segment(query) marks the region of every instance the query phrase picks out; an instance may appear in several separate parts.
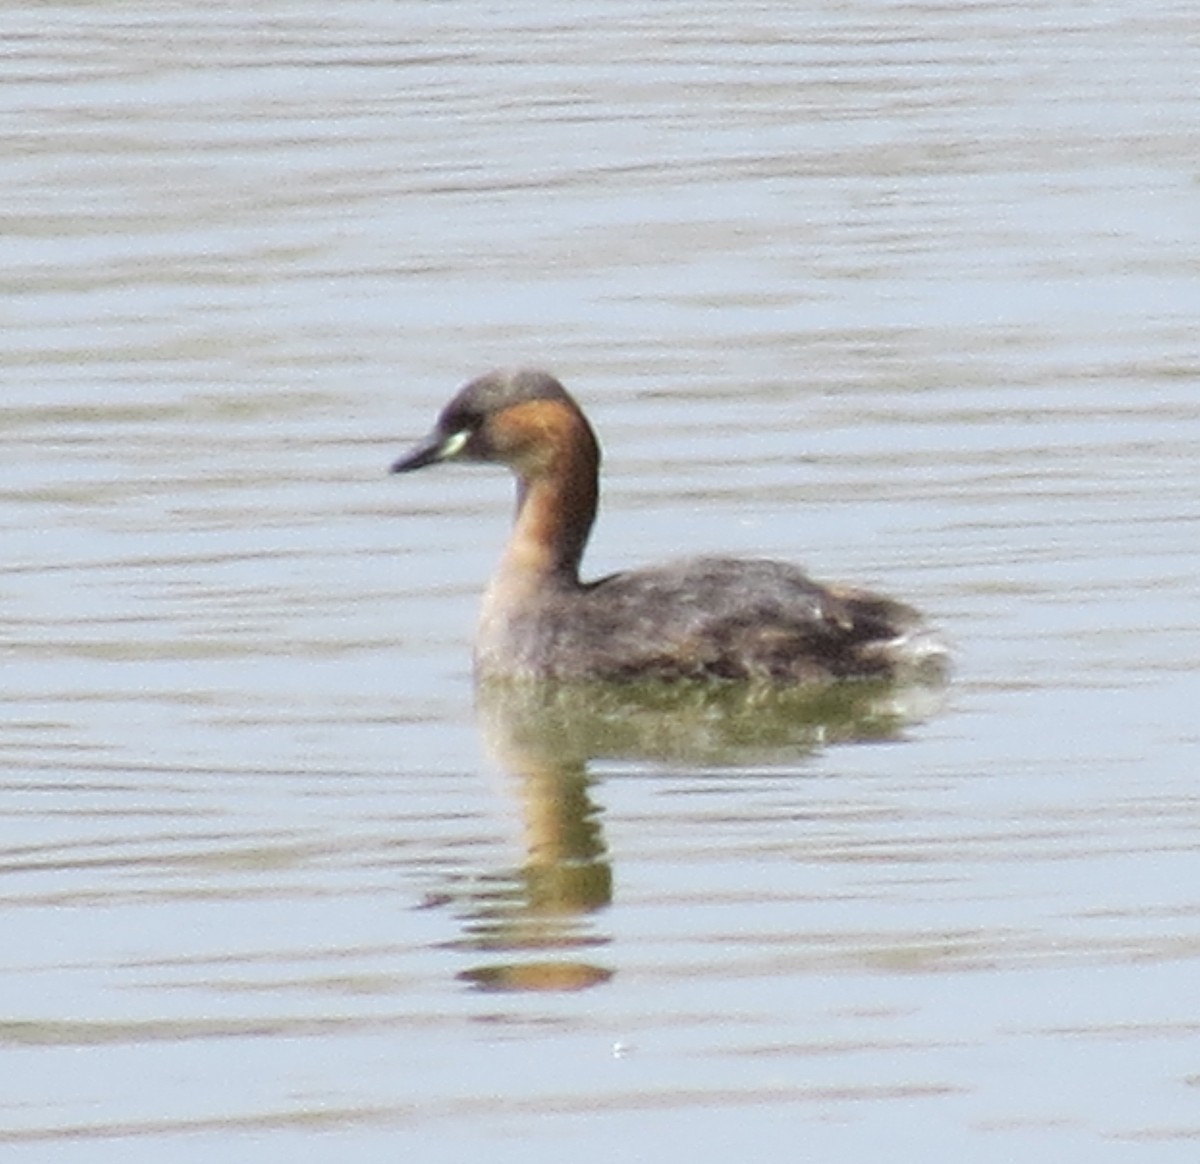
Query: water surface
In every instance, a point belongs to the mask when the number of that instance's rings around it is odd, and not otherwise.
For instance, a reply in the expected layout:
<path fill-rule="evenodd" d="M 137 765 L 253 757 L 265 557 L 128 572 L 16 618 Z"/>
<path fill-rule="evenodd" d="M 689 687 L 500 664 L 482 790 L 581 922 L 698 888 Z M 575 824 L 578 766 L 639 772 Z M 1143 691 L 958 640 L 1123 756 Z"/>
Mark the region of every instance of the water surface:
<path fill-rule="evenodd" d="M 3 495 L 0 902 L 3 918 L 0 1138 L 13 1160 L 388 1159 L 723 1159 L 744 1148 L 856 1161 L 888 1144 L 900 1159 L 1194 1160 L 1200 1125 L 1195 985 L 1200 947 L 1200 804 L 1195 785 L 1200 366 L 1196 345 L 1198 107 L 1187 9 L 1051 4 L 588 5 L 565 16 L 534 5 L 43 5 L 0 15 L 4 329 L 0 336 Z M 662 555 L 720 549 L 801 559 L 818 575 L 882 587 L 930 611 L 954 640 L 959 672 L 941 707 L 826 706 L 786 715 L 712 708 L 474 706 L 468 663 L 473 606 L 505 534 L 511 485 L 486 469 L 388 480 L 385 466 L 465 378 L 517 360 L 553 367 L 585 402 L 606 444 L 605 504 L 588 562 L 595 574 Z"/>

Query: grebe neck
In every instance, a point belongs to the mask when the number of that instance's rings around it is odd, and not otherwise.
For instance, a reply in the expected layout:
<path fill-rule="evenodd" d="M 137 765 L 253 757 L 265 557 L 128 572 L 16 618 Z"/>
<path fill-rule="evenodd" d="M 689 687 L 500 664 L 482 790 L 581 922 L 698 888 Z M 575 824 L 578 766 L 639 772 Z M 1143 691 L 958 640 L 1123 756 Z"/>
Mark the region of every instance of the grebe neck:
<path fill-rule="evenodd" d="M 598 493 L 599 449 L 589 429 L 582 425 L 572 431 L 570 440 L 558 445 L 550 455 L 529 466 L 515 466 L 518 475 L 516 517 L 498 572 L 510 580 L 521 577 L 532 583 L 552 578 L 573 586 L 578 583 L 580 564 L 597 511 Z"/>

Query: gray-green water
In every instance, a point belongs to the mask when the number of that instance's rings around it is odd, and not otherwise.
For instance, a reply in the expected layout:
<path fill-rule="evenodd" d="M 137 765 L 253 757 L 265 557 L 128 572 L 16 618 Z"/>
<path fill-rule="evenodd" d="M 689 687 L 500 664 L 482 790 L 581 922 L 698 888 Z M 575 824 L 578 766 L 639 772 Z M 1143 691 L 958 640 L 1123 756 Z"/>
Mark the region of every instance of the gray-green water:
<path fill-rule="evenodd" d="M 1189 7 L 1049 4 L 591 4 L 562 15 L 536 4 L 35 5 L 0 13 L 2 625 L 0 841 L 0 1142 L 12 1160 L 720 1160 L 760 1153 L 794 1160 L 1194 1160 L 1200 1134 L 1200 794 L 1196 768 L 1200 476 L 1200 109 Z M 507 708 L 473 710 L 468 665 L 473 608 L 508 525 L 511 484 L 486 469 L 387 479 L 386 465 L 468 375 L 514 360 L 553 367 L 584 400 L 606 443 L 605 504 L 589 561 L 595 573 L 669 554 L 721 549 L 801 559 L 818 575 L 880 586 L 927 609 L 955 640 L 959 674 L 942 707 L 900 730 L 871 716 L 788 733 L 777 720 L 620 710 L 616 746 L 565 755 Z"/>

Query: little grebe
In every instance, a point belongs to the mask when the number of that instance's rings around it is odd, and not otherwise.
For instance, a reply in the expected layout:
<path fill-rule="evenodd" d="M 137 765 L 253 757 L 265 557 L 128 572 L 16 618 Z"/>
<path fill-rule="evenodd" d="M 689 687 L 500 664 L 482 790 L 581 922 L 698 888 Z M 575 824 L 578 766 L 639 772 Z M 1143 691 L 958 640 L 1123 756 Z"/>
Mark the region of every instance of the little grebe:
<path fill-rule="evenodd" d="M 468 383 L 443 410 L 429 439 L 390 466 L 393 473 L 409 472 L 444 460 L 499 462 L 517 476 L 517 513 L 510 539 L 484 597 L 475 646 L 476 676 L 562 680 L 710 679 L 793 684 L 857 678 L 898 679 L 911 675 L 941 674 L 946 650 L 915 609 L 864 590 L 817 585 L 799 567 L 783 562 L 706 556 L 580 582 L 578 570 L 597 509 L 600 452 L 593 430 L 579 406 L 554 377 L 540 370 L 492 371 Z"/>

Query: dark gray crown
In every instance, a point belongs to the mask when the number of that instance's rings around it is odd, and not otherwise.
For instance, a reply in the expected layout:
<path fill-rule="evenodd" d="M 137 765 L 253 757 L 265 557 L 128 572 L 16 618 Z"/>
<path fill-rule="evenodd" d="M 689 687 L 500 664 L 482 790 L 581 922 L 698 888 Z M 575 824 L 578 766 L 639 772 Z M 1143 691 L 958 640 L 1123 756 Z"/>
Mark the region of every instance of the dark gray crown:
<path fill-rule="evenodd" d="M 535 369 L 493 370 L 472 380 L 460 390 L 442 411 L 439 426 L 443 431 L 450 432 L 474 429 L 489 415 L 517 404 L 538 400 L 566 400 L 574 403 L 559 381 L 547 372 Z"/>

